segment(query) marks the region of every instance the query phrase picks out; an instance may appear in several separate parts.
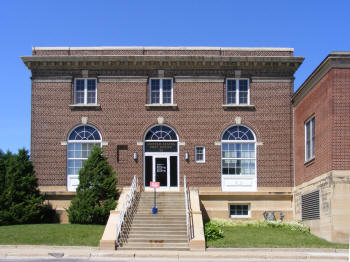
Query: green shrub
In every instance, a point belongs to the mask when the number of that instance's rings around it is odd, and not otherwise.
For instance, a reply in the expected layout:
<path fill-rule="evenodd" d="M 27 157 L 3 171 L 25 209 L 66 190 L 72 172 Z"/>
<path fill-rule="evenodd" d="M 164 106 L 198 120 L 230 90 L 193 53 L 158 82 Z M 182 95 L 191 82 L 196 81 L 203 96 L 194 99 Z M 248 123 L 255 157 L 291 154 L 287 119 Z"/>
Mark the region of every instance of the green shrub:
<path fill-rule="evenodd" d="M 223 230 L 216 224 L 210 221 L 205 224 L 205 236 L 207 241 L 210 240 L 214 240 L 219 239 L 223 237 Z"/>
<path fill-rule="evenodd" d="M 117 181 L 116 174 L 108 163 L 107 158 L 103 156 L 103 152 L 100 147 L 94 146 L 88 159 L 83 166 L 79 173 L 79 185 L 76 191 L 76 195 L 72 201 L 67 211 L 70 223 L 77 224 L 106 224 L 111 210 L 116 208 L 116 200 L 118 193 L 116 186 Z"/>
<path fill-rule="evenodd" d="M 22 224 L 35 223 L 50 222 L 54 221 L 55 213 L 51 208 L 43 204 L 45 198 L 41 194 L 38 188 L 37 178 L 35 176 L 34 167 L 26 150 L 21 149 L 16 156 L 9 153 L 6 154 L 0 153 L 0 160 L 0 225 Z"/>
<path fill-rule="evenodd" d="M 237 221 L 222 219 L 212 219 L 210 222 L 220 228 L 221 227 L 245 227 L 266 228 L 268 227 L 273 228 L 280 228 L 289 230 L 293 231 L 306 232 L 310 232 L 310 229 L 302 224 L 298 222 L 293 222 L 271 221 L 272 222 L 264 221 Z"/>

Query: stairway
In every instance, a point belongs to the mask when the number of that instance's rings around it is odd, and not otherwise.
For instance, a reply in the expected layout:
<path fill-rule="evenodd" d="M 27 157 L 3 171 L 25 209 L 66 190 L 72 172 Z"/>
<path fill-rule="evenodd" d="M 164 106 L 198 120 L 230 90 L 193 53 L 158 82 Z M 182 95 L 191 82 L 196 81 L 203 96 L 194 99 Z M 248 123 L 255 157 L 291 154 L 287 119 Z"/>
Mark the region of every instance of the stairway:
<path fill-rule="evenodd" d="M 131 225 L 131 229 L 128 235 L 127 242 L 117 249 L 124 250 L 133 250 L 137 249 L 142 250 L 189 250 L 186 226 L 186 214 L 184 192 L 157 192 L 157 200 L 158 214 L 152 214 L 152 208 L 154 200 L 154 192 L 142 192 L 138 203 L 137 210 L 135 214 Z"/>

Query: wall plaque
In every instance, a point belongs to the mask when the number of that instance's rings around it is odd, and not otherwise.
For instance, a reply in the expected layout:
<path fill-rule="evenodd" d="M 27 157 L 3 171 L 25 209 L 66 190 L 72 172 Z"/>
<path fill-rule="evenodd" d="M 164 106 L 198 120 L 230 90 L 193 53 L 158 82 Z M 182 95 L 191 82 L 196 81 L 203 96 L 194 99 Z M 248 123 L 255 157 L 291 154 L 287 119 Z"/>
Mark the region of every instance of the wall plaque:
<path fill-rule="evenodd" d="M 177 152 L 177 142 L 145 142 L 145 152 Z"/>

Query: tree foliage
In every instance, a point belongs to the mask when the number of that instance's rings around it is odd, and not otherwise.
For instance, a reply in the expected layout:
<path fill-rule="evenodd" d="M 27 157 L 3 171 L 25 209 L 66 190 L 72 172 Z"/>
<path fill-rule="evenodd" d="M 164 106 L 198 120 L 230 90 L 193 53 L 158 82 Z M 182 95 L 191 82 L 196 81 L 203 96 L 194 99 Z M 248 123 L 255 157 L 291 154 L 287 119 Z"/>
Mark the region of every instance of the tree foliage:
<path fill-rule="evenodd" d="M 5 154 L 1 152 L 0 157 L 0 225 L 21 224 L 51 222 L 54 218 L 54 211 L 49 208 L 48 206 L 43 204 L 44 198 L 38 188 L 37 178 L 35 176 L 34 167 L 26 150 L 22 149 L 17 154 L 13 155 L 9 152 Z"/>
<path fill-rule="evenodd" d="M 68 213 L 70 223 L 83 224 L 106 224 L 111 210 L 116 207 L 116 200 L 118 193 L 116 187 L 117 181 L 116 174 L 112 167 L 108 163 L 107 158 L 103 156 L 103 152 L 100 147 L 94 146 L 88 159 L 83 166 L 79 173 L 79 185 L 76 191 L 76 195 L 67 211 Z"/>

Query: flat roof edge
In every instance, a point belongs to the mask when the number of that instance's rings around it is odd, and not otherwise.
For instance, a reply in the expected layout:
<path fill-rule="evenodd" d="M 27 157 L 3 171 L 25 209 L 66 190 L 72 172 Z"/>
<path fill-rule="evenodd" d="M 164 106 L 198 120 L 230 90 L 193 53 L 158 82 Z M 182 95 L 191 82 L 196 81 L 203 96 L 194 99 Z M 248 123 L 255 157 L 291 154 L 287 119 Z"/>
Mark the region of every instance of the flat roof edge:
<path fill-rule="evenodd" d="M 348 63 L 342 63 L 338 64 L 338 68 L 350 68 L 350 55 L 350 51 L 333 51 L 326 56 L 321 62 L 304 81 L 295 92 L 292 97 L 292 103 L 294 106 L 298 104 L 307 93 L 314 87 L 331 68 L 337 67 L 337 65 L 333 62 L 342 60 L 345 61 L 349 61 Z"/>
<path fill-rule="evenodd" d="M 168 51 L 177 50 L 184 50 L 195 51 L 206 50 L 221 51 L 219 50 L 228 51 L 286 51 L 293 52 L 295 48 L 281 47 L 198 47 L 189 47 L 181 46 L 177 47 L 157 46 L 99 46 L 95 47 L 32 47 L 32 51 L 56 51 L 79 50 L 135 50 L 170 50 Z"/>

